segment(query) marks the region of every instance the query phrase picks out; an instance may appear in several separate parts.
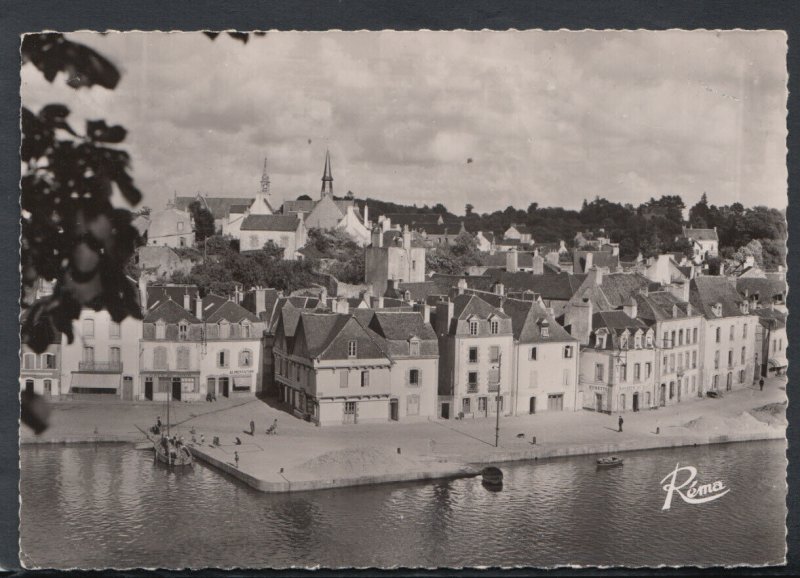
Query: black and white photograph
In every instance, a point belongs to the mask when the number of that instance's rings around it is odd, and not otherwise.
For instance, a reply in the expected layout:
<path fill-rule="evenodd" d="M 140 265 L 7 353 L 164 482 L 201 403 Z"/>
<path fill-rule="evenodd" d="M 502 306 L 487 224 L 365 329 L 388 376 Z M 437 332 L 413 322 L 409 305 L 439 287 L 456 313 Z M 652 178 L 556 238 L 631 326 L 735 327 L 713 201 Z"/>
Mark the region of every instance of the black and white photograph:
<path fill-rule="evenodd" d="M 26 569 L 327 569 L 763 567 L 787 563 L 787 34 L 780 30 L 559 30 L 479 31 L 32 31 L 20 37 L 20 492 L 19 558 Z"/>

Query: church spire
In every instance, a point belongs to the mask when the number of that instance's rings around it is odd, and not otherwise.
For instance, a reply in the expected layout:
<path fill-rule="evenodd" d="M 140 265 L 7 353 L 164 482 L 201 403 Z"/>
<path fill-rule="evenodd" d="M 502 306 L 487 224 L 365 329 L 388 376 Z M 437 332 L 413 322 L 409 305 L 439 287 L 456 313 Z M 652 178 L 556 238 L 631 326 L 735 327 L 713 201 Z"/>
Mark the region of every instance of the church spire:
<path fill-rule="evenodd" d="M 329 152 L 330 151 L 326 150 L 326 155 L 324 173 L 322 179 L 322 184 L 321 193 L 323 198 L 326 194 L 331 196 L 333 196 L 333 179 L 331 171 L 330 156 Z"/>
<path fill-rule="evenodd" d="M 264 195 L 268 196 L 270 193 L 270 181 L 267 169 L 267 159 L 265 156 L 263 171 L 261 179 L 261 191 Z"/>

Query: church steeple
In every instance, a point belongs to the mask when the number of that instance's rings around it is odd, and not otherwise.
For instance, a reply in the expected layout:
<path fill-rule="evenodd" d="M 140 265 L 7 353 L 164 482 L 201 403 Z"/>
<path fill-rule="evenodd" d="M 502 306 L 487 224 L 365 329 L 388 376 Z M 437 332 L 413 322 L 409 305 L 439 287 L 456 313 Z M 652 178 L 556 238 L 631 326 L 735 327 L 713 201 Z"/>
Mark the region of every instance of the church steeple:
<path fill-rule="evenodd" d="M 321 197 L 325 197 L 326 195 L 333 196 L 333 179 L 331 171 L 330 156 L 329 152 L 330 151 L 326 150 L 326 155 L 324 173 L 322 179 Z"/>
<path fill-rule="evenodd" d="M 261 192 L 267 197 L 270 193 L 270 181 L 267 169 L 267 159 L 265 156 L 263 171 L 261 179 Z"/>

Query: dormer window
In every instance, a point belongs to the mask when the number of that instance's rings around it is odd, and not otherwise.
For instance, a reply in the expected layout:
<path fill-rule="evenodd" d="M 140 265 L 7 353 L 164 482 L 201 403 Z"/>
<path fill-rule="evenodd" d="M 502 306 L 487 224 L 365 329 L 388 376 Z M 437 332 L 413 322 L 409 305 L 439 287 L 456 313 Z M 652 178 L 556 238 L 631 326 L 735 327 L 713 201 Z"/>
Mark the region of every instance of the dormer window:
<path fill-rule="evenodd" d="M 159 319 L 156 323 L 156 339 L 165 339 L 165 324 L 163 320 Z"/>
<path fill-rule="evenodd" d="M 672 316 L 673 318 L 677 318 L 678 316 L 678 308 L 677 304 L 673 304 L 672 311 Z"/>
<path fill-rule="evenodd" d="M 637 332 L 635 335 L 634 341 L 634 345 L 635 349 L 641 349 L 642 345 L 642 341 L 641 339 L 642 335 L 641 332 Z"/>
<path fill-rule="evenodd" d="M 349 357 L 353 358 L 357 356 L 357 341 L 355 340 L 350 340 L 348 346 L 348 357 Z"/>
<path fill-rule="evenodd" d="M 653 336 L 652 332 L 648 332 L 646 336 L 646 347 L 648 348 L 652 348 L 653 346 Z"/>
<path fill-rule="evenodd" d="M 722 307 L 721 303 L 715 303 L 712 307 L 712 313 L 717 317 L 721 317 L 722 315 Z"/>
<path fill-rule="evenodd" d="M 748 301 L 743 301 L 741 304 L 741 312 L 744 314 L 748 314 L 749 312 L 749 305 Z"/>
<path fill-rule="evenodd" d="M 499 332 L 499 321 L 495 320 L 491 320 L 490 323 L 490 333 L 493 335 L 497 335 Z"/>
<path fill-rule="evenodd" d="M 219 337 L 224 339 L 230 337 L 230 325 L 228 321 L 224 320 L 219 322 Z"/>
<path fill-rule="evenodd" d="M 420 356 L 420 341 L 416 338 L 412 338 L 409 343 L 410 349 L 410 356 Z"/>
<path fill-rule="evenodd" d="M 623 333 L 620 338 L 620 348 L 623 349 L 628 349 L 628 340 L 629 338 L 627 333 Z"/>
<path fill-rule="evenodd" d="M 472 319 L 469 323 L 469 334 L 472 335 L 477 335 L 478 333 L 478 322 Z"/>
<path fill-rule="evenodd" d="M 541 337 L 545 338 L 549 337 L 549 323 L 546 319 L 542 321 L 541 326 Z"/>
<path fill-rule="evenodd" d="M 411 294 L 409 290 L 406 290 L 404 293 L 404 300 L 408 302 L 412 301 L 411 300 Z"/>
<path fill-rule="evenodd" d="M 250 338 L 251 336 L 251 327 L 250 323 L 246 320 L 243 320 L 240 325 L 241 325 L 241 334 L 243 338 Z"/>
<path fill-rule="evenodd" d="M 179 340 L 184 341 L 188 340 L 188 325 L 185 321 L 181 321 L 178 326 L 178 334 Z"/>

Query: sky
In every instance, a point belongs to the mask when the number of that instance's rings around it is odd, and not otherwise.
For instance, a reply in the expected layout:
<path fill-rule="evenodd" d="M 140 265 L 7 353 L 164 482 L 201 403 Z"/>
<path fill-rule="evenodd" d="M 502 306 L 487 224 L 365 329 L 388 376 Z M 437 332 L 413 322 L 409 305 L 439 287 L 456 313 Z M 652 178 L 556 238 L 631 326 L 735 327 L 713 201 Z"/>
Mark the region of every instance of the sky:
<path fill-rule="evenodd" d="M 113 92 L 99 87 L 72 90 L 61 75 L 50 85 L 31 64 L 21 67 L 22 103 L 35 111 L 51 101 L 69 105 L 77 127 L 86 119 L 102 119 L 129 129 L 123 147 L 132 155 L 134 179 L 145 196 L 142 204 L 159 209 L 174 195 L 251 196 L 258 191 L 265 156 L 268 160 L 273 206 L 306 193 L 318 199 L 326 149 L 331 153 L 335 192 L 417 205 L 442 203 L 459 215 L 469 202 L 480 213 L 531 204 L 579 208 L 583 199 L 598 197 L 636 205 L 663 194 L 680 195 L 690 207 L 705 191 L 711 204 L 766 205 L 782 209 L 787 205 L 786 136 L 786 35 L 780 31 L 641 31 L 269 32 L 244 44 L 221 34 L 214 42 L 201 33 L 71 33 L 68 38 L 91 46 L 117 65 L 123 78 Z"/>

